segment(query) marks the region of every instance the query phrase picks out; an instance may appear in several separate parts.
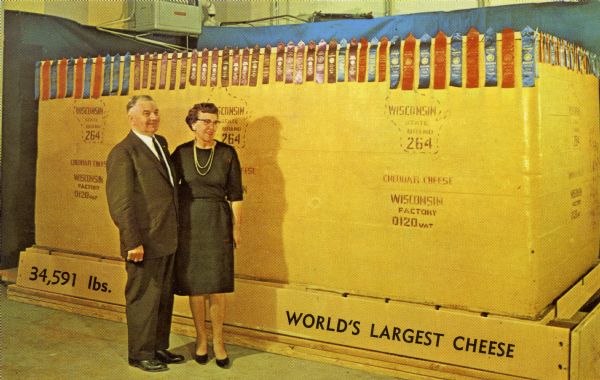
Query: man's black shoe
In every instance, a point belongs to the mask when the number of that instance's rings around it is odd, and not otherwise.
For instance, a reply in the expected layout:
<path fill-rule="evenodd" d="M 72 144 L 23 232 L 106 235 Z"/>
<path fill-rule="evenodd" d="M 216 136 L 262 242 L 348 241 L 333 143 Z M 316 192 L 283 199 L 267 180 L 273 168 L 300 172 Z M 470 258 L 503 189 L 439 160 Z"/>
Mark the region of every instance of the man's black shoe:
<path fill-rule="evenodd" d="M 166 364 L 156 359 L 142 360 L 129 359 L 129 365 L 139 368 L 145 371 L 152 372 L 157 372 L 169 370 Z"/>
<path fill-rule="evenodd" d="M 180 363 L 184 361 L 184 357 L 181 355 L 174 354 L 166 350 L 157 350 L 156 353 L 155 358 L 161 362 L 167 364 L 173 364 Z"/>

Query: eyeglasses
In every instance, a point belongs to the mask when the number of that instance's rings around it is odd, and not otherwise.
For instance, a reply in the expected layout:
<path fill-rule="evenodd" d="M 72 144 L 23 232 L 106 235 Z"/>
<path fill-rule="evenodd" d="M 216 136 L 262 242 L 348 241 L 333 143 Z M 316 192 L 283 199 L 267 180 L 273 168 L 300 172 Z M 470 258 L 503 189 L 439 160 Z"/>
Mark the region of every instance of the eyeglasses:
<path fill-rule="evenodd" d="M 220 122 L 219 120 L 203 119 L 196 119 L 196 121 L 200 121 L 205 125 L 209 125 L 211 124 L 215 126 L 216 127 L 218 126 Z"/>

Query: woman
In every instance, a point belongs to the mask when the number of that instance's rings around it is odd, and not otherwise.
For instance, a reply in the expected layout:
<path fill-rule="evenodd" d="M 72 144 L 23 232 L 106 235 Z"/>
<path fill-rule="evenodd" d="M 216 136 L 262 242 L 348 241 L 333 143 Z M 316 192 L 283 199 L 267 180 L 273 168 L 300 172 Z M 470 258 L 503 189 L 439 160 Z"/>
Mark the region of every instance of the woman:
<path fill-rule="evenodd" d="M 234 291 L 233 270 L 233 248 L 240 245 L 240 208 L 243 196 L 240 165 L 235 149 L 231 146 L 214 139 L 218 124 L 218 109 L 213 103 L 199 103 L 190 108 L 185 122 L 194 133 L 194 140 L 179 146 L 173 153 L 173 159 L 181 181 L 179 186 L 180 222 L 179 246 L 176 258 L 176 273 L 178 294 L 189 295 L 190 306 L 197 334 L 195 360 L 202 365 L 208 362 L 208 346 L 205 322 L 205 302 L 207 298 L 212 327 L 212 342 L 217 366 L 228 369 L 230 363 L 223 341 L 223 324 L 225 309 L 225 293 Z"/>

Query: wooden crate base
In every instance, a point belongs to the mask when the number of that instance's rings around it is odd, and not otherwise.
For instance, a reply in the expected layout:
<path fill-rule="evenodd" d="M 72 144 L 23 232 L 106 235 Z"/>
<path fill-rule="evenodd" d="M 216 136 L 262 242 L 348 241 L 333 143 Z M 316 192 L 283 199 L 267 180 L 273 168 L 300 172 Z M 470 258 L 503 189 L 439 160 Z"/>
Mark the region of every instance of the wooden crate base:
<path fill-rule="evenodd" d="M 450 365 L 360 349 L 256 330 L 224 325 L 224 337 L 226 343 L 292 357 L 326 363 L 386 375 L 409 379 L 433 379 L 437 378 L 452 379 L 522 379 L 517 377 L 480 371 L 474 369 Z M 13 284 L 8 287 L 8 296 L 11 300 L 108 320 L 125 323 L 126 319 L 124 306 L 94 301 L 71 296 L 61 295 L 23 287 Z M 173 316 L 172 332 L 194 338 L 195 332 L 191 318 L 178 316 Z M 210 336 L 210 323 L 207 323 L 208 331 Z"/>
<path fill-rule="evenodd" d="M 270 352 L 335 364 L 406 378 L 475 378 L 504 379 L 511 378 L 584 379 L 596 371 L 588 351 L 597 352 L 598 348 L 593 331 L 600 321 L 599 305 L 590 312 L 578 311 L 599 287 L 600 264 L 578 281 L 559 301 L 544 311 L 541 319 L 535 321 L 405 302 L 329 292 L 303 285 L 284 285 L 237 278 L 234 292 L 227 295 L 228 310 L 225 322 L 226 342 Z M 125 275 L 122 262 L 95 257 L 32 248 L 22 253 L 16 284 L 9 287 L 9 298 L 20 301 L 121 322 L 125 321 L 123 290 Z M 172 331 L 189 336 L 195 334 L 186 297 L 176 297 Z M 571 353 L 573 340 L 578 353 Z"/>

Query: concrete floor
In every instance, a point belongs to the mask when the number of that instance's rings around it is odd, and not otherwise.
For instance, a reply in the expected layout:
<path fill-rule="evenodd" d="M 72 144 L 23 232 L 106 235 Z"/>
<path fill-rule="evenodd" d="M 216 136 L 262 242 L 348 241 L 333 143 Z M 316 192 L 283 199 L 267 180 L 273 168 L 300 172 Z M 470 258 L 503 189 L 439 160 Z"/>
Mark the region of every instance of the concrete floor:
<path fill-rule="evenodd" d="M 391 377 L 315 362 L 262 352 L 237 346 L 227 345 L 228 352 L 233 361 L 231 369 L 220 369 L 213 360 L 203 367 L 190 359 L 195 345 L 192 337 L 171 334 L 171 348 L 173 352 L 184 355 L 187 359 L 184 363 L 170 366 L 170 371 L 151 374 L 129 366 L 127 362 L 126 324 L 89 317 L 8 300 L 6 296 L 7 284 L 2 281 L 0 288 L 0 380 L 53 379 L 181 379 L 198 377 L 205 379 L 308 379 L 312 380 L 339 379 L 391 379 Z"/>

